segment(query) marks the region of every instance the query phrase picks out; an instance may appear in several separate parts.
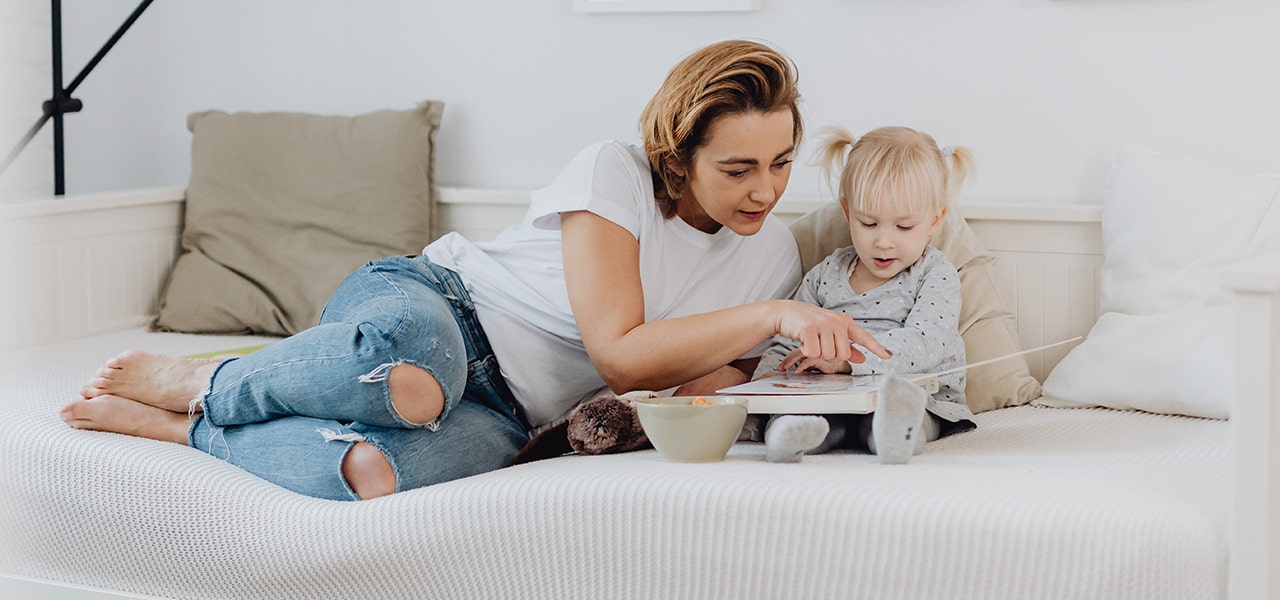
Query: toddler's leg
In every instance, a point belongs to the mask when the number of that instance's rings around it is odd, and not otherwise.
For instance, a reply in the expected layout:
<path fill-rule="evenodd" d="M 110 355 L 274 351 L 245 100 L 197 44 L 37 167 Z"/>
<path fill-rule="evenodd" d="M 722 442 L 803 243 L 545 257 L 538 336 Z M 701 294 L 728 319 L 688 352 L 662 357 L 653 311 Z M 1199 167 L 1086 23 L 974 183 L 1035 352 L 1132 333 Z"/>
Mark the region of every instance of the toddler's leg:
<path fill-rule="evenodd" d="M 819 446 L 826 438 L 829 432 L 828 420 L 820 416 L 781 415 L 770 419 L 765 429 L 766 458 L 767 462 L 799 462 L 803 454 Z"/>
<path fill-rule="evenodd" d="M 864 435 L 868 448 L 879 456 L 883 464 L 905 464 L 930 438 L 937 439 L 938 427 L 926 410 L 928 396 L 923 388 L 896 375 L 888 375 L 880 385 L 876 410 L 870 421 L 870 435 Z"/>
<path fill-rule="evenodd" d="M 848 442 L 853 440 L 852 431 L 856 423 L 862 415 L 823 415 L 828 424 L 828 432 L 824 439 L 815 447 L 804 453 L 810 455 L 825 454 L 837 448 L 848 447 Z"/>

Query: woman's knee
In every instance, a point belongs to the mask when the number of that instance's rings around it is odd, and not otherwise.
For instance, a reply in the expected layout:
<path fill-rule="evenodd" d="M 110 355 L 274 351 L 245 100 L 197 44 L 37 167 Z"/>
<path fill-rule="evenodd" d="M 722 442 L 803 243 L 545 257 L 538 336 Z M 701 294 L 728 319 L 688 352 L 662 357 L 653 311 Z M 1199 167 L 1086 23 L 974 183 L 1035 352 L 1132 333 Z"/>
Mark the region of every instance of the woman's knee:
<path fill-rule="evenodd" d="M 389 495 L 396 490 L 396 478 L 395 473 L 388 459 L 374 446 L 366 442 L 356 442 L 348 452 L 342 462 L 342 474 L 347 483 L 360 499 L 365 500 Z"/>
<path fill-rule="evenodd" d="M 441 384 L 425 369 L 411 364 L 403 363 L 392 368 L 388 376 L 389 391 L 393 408 L 400 417 L 411 424 L 424 425 L 437 419 L 443 412 L 446 402 L 445 392 Z"/>

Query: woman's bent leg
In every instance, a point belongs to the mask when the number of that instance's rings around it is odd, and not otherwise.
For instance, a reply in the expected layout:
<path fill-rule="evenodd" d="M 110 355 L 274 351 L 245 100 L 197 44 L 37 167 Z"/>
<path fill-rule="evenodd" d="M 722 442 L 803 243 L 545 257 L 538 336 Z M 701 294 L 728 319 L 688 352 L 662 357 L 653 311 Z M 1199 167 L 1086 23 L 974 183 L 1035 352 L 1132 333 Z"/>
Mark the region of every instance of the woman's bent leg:
<path fill-rule="evenodd" d="M 242 358 L 226 361 L 218 367 L 202 400 L 205 413 L 214 425 L 225 426 L 259 423 L 288 415 L 358 422 L 385 427 L 437 426 L 440 420 L 463 395 L 467 379 L 468 352 L 452 303 L 444 296 L 435 274 L 407 257 L 393 257 L 368 264 L 345 279 L 326 308 L 320 324 Z"/>
<path fill-rule="evenodd" d="M 510 417 L 471 401 L 462 401 L 437 430 L 381 427 L 302 417 L 286 417 L 253 424 L 225 427 L 210 424 L 207 418 L 198 415 L 189 433 L 189 445 L 225 460 L 278 485 L 305 495 L 334 500 L 355 500 L 360 498 L 344 474 L 344 465 L 352 448 L 362 442 L 379 450 L 390 465 L 395 478 L 394 491 L 403 491 L 494 470 L 504 466 L 519 450 L 528 439 L 523 427 Z"/>

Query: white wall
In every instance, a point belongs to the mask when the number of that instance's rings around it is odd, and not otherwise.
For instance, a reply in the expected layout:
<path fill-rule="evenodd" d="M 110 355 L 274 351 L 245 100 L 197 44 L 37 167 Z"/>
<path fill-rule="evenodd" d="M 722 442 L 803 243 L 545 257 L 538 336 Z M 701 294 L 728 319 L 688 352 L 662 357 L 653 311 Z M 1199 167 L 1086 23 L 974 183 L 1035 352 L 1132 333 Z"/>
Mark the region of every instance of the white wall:
<path fill-rule="evenodd" d="M 42 0 L 2 0 L 0 4 L 0 162 L 4 159 L 41 116 L 41 103 L 51 96 L 50 69 L 51 47 L 49 33 L 50 21 L 49 2 Z M 53 188 L 52 163 L 52 139 L 49 131 L 44 131 L 30 143 L 7 170 L 0 174 L 0 201 L 51 194 Z"/>
<path fill-rule="evenodd" d="M 572 0 L 449 1 L 435 0 L 274 0 L 158 1 L 79 91 L 86 110 L 67 118 L 68 193 L 185 183 L 190 141 L 184 118 L 188 112 L 209 108 L 354 113 L 385 107 L 407 107 L 426 97 L 446 100 L 438 175 L 444 185 L 527 188 L 543 185 L 582 144 L 608 137 L 635 138 L 635 119 L 673 62 L 701 45 L 727 37 L 764 38 L 783 48 L 799 64 L 809 130 L 837 121 L 857 131 L 892 123 L 924 128 L 945 144 L 969 144 L 979 156 L 979 179 L 971 198 L 1096 202 L 1104 188 L 1109 161 L 1123 140 L 1202 157 L 1248 171 L 1280 172 L 1280 3 L 1273 0 L 763 0 L 763 10 L 751 13 L 606 15 L 573 12 Z M 97 0 L 64 7 L 68 70 L 73 75 L 136 4 L 135 0 Z M 817 170 L 804 167 L 793 178 L 791 194 L 818 194 Z"/>

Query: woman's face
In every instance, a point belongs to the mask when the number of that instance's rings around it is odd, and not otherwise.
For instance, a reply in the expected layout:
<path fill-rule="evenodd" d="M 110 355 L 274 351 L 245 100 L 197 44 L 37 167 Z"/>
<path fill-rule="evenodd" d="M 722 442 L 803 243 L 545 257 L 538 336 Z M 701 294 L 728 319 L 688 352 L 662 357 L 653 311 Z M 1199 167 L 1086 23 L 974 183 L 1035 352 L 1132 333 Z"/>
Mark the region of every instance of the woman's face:
<path fill-rule="evenodd" d="M 686 178 L 686 191 L 677 202 L 677 215 L 691 226 L 707 233 L 714 233 L 723 226 L 740 235 L 747 236 L 757 233 L 785 189 L 791 172 L 792 155 L 795 150 L 793 138 L 793 118 L 790 111 L 732 114 L 717 118 L 709 127 L 706 143 L 695 151 Z"/>

